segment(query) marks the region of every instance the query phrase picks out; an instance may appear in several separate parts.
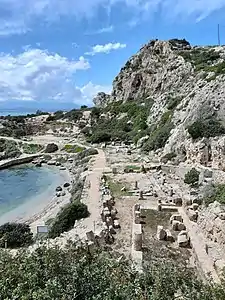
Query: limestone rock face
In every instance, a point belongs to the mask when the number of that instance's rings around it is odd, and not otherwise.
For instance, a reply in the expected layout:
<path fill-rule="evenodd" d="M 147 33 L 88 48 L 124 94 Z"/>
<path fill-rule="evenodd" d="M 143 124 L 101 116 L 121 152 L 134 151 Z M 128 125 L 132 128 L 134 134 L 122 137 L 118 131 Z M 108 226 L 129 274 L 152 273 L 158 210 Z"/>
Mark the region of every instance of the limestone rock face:
<path fill-rule="evenodd" d="M 191 162 L 197 162 L 203 165 L 216 167 L 225 168 L 225 137 L 205 138 L 201 140 L 194 141 L 189 134 L 186 128 L 201 117 L 202 119 L 216 117 L 225 126 L 225 80 L 223 71 L 215 69 L 215 65 L 223 64 L 225 56 L 225 47 L 192 47 L 187 41 L 174 39 L 169 41 L 152 40 L 141 48 L 138 53 L 132 56 L 121 69 L 119 73 L 115 78 L 113 82 L 113 87 L 111 95 L 100 93 L 94 98 L 94 103 L 98 106 L 104 106 L 114 101 L 136 101 L 141 104 L 145 105 L 145 101 L 152 104 L 148 106 L 148 124 L 151 129 L 160 124 L 160 120 L 166 114 L 173 126 L 166 144 L 159 154 L 164 156 L 166 153 L 175 152 Z M 145 136 L 140 143 L 145 141 Z M 207 61 L 204 57 L 209 57 Z"/>
<path fill-rule="evenodd" d="M 96 106 L 99 107 L 99 106 L 104 107 L 110 100 L 110 95 L 107 94 L 103 92 L 99 92 L 94 98 L 93 101 Z"/>
<path fill-rule="evenodd" d="M 225 244 L 225 217 L 224 219 L 225 213 L 225 206 L 222 205 L 217 202 L 215 202 L 211 204 L 206 208 L 202 209 L 201 213 L 199 214 L 198 223 L 208 239 L 217 243 L 223 245 Z"/>

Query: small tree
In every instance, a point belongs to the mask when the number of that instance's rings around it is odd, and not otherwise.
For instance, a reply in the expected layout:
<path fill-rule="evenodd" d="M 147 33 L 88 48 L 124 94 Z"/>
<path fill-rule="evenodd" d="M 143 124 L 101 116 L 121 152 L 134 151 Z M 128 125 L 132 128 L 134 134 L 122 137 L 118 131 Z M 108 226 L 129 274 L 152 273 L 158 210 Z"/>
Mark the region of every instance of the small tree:
<path fill-rule="evenodd" d="M 4 247 L 5 243 L 6 240 L 7 242 L 7 246 L 10 248 L 15 248 L 30 245 L 32 242 L 33 234 L 31 233 L 29 225 L 22 223 L 7 223 L 1 226 L 0 227 L 0 247 Z"/>
<path fill-rule="evenodd" d="M 194 186 L 195 184 L 196 186 L 199 180 L 199 178 L 200 172 L 199 172 L 194 168 L 193 168 L 185 174 L 185 177 L 184 182 L 188 184 Z"/>

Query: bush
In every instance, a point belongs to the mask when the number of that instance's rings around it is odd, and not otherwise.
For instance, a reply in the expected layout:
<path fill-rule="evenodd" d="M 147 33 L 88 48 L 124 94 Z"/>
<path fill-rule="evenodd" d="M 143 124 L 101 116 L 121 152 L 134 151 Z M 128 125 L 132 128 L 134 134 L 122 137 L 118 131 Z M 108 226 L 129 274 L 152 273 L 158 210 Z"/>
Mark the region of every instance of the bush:
<path fill-rule="evenodd" d="M 206 197 L 204 200 L 204 201 L 207 206 L 211 203 L 215 202 L 216 201 L 224 205 L 225 205 L 225 184 L 222 184 L 215 186 L 214 190 L 212 190 L 212 195 L 210 197 Z"/>
<path fill-rule="evenodd" d="M 0 152 L 4 152 L 4 153 L 1 157 L 1 159 L 5 159 L 16 158 L 20 156 L 21 154 L 20 149 L 19 151 L 18 145 L 15 141 L 3 139 L 0 139 Z"/>
<path fill-rule="evenodd" d="M 83 151 L 87 148 L 76 145 L 66 144 L 68 145 L 65 145 L 63 150 L 64 150 L 69 153 L 78 153 Z"/>
<path fill-rule="evenodd" d="M 198 184 L 200 172 L 199 172 L 194 168 L 193 168 L 185 174 L 185 177 L 184 182 L 188 184 L 193 186 Z"/>
<path fill-rule="evenodd" d="M 57 145 L 53 143 L 51 143 L 47 145 L 45 151 L 45 153 L 52 153 L 58 151 L 58 149 L 59 149 Z"/>
<path fill-rule="evenodd" d="M 98 150 L 94 148 L 89 148 L 82 151 L 83 152 L 78 153 L 77 158 L 79 160 L 81 160 L 89 156 L 96 155 L 98 154 Z"/>
<path fill-rule="evenodd" d="M 173 127 L 173 125 L 172 123 L 169 123 L 169 124 L 158 128 L 152 133 L 149 139 L 143 146 L 143 151 L 147 152 L 159 149 L 164 147 L 170 135 L 170 133 Z"/>
<path fill-rule="evenodd" d="M 75 202 L 70 203 L 64 207 L 62 209 L 58 214 L 55 219 L 49 232 L 49 236 L 50 238 L 54 238 L 58 237 L 62 233 L 68 231 L 73 228 L 75 221 L 84 218 L 88 217 L 89 214 L 88 209 L 86 205 L 77 201 L 73 201 Z"/>
<path fill-rule="evenodd" d="M 152 259 L 150 263 L 144 267 L 143 273 L 135 272 L 127 260 L 119 258 L 110 251 L 100 252 L 78 249 L 73 245 L 69 245 L 64 249 L 42 247 L 28 253 L 20 251 L 16 256 L 4 251 L 0 251 L 0 291 L 1 299 L 20 300 L 87 300 L 165 300 L 183 299 L 188 300 L 221 300 L 225 299 L 225 295 L 224 284 L 215 284 L 211 281 L 203 283 L 190 268 L 183 268 L 172 262 L 167 260 L 160 260 Z"/>
<path fill-rule="evenodd" d="M 167 154 L 163 156 L 161 160 L 163 161 L 161 162 L 168 163 L 166 162 L 170 161 L 178 155 L 174 152 L 169 152 L 171 153 L 167 153 Z"/>
<path fill-rule="evenodd" d="M 35 154 L 39 152 L 43 149 L 43 146 L 39 144 L 31 144 L 25 143 L 22 145 L 23 151 L 24 153 L 29 154 Z"/>
<path fill-rule="evenodd" d="M 94 143 L 98 143 L 107 142 L 111 140 L 111 134 L 107 133 L 109 132 L 103 131 L 96 131 L 98 132 L 94 132 L 94 134 L 89 138 L 91 139 L 88 139 L 89 142 Z"/>
<path fill-rule="evenodd" d="M 0 227 L 0 247 L 4 247 L 5 243 L 5 240 L 7 240 L 7 247 L 12 248 L 14 248 L 26 246 L 31 244 L 33 240 L 33 234 L 31 233 L 29 225 L 22 223 L 7 223 L 1 226 Z"/>
<path fill-rule="evenodd" d="M 200 119 L 196 121 L 191 125 L 188 127 L 188 131 L 192 138 L 195 139 L 206 137 L 206 138 L 219 136 L 220 135 L 225 134 L 225 129 L 218 120 L 212 118 L 210 119 L 202 120 Z"/>

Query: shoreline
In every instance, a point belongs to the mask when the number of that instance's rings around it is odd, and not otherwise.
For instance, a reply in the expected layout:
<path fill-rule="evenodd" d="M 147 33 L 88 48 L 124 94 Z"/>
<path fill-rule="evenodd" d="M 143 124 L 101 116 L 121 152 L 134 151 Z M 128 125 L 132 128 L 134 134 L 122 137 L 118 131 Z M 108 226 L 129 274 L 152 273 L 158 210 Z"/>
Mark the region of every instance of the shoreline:
<path fill-rule="evenodd" d="M 22 204 L 5 213 L 0 216 L 0 225 L 9 222 L 21 222 L 29 224 L 33 233 L 36 233 L 36 225 L 44 225 L 47 220 L 56 216 L 61 207 L 69 203 L 71 195 L 67 188 L 63 188 L 66 193 L 64 196 L 57 197 L 55 190 L 57 186 L 63 186 L 64 183 L 67 182 L 71 183 L 72 179 L 72 175 L 68 169 L 62 170 L 56 169 L 59 174 L 57 180 L 53 181 L 51 185 L 46 190 L 35 195 L 29 200 L 27 200 Z M 45 165 L 42 167 L 53 168 L 58 168 Z"/>

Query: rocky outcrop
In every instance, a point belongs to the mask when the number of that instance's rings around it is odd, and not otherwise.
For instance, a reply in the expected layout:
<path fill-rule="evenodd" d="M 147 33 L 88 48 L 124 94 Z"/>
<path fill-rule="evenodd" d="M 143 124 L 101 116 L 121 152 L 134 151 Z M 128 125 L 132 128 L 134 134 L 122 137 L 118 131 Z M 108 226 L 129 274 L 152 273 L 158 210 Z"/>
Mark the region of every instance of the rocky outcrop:
<path fill-rule="evenodd" d="M 94 97 L 93 102 L 95 105 L 95 106 L 99 107 L 99 106 L 103 107 L 109 103 L 110 101 L 110 95 L 107 94 L 103 92 L 100 92 Z"/>
<path fill-rule="evenodd" d="M 170 120 L 171 130 L 165 146 L 162 150 L 162 155 L 173 152 L 183 155 L 188 160 L 206 165 L 217 166 L 223 168 L 224 137 L 220 138 L 210 138 L 193 140 L 187 130 L 188 126 L 199 119 L 215 118 L 225 125 L 225 91 L 224 86 L 225 64 L 224 60 L 225 56 L 225 51 L 224 47 L 193 47 L 185 40 L 174 39 L 169 41 L 152 40 L 147 44 L 142 47 L 138 53 L 130 58 L 113 81 L 113 87 L 111 95 L 103 93 L 99 93 L 93 101 L 98 106 L 105 106 L 109 103 L 115 101 L 136 101 L 142 105 L 146 101 L 153 103 L 148 108 L 148 122 L 149 128 L 154 128 L 161 125 L 161 120 L 166 117 Z"/>

